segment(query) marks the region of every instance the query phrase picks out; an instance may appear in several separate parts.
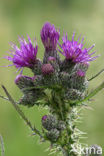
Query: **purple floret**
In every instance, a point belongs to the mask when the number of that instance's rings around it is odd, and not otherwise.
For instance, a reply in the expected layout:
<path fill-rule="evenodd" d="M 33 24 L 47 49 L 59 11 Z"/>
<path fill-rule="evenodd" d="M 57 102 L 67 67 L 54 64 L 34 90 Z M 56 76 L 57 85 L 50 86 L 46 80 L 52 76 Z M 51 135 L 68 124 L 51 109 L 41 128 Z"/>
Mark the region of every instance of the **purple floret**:
<path fill-rule="evenodd" d="M 41 32 L 41 39 L 43 43 L 46 50 L 47 51 L 52 50 L 56 50 L 58 39 L 59 41 L 60 34 L 59 30 L 56 30 L 54 25 L 52 25 L 48 22 L 46 22 L 43 26 Z"/>
<path fill-rule="evenodd" d="M 84 77 L 85 76 L 85 72 L 79 69 L 77 72 L 77 76 Z"/>
<path fill-rule="evenodd" d="M 63 42 L 61 46 L 60 42 L 59 45 L 61 49 L 61 50 L 58 49 L 59 52 L 61 52 L 61 54 L 65 56 L 66 60 L 69 60 L 74 63 L 86 63 L 90 61 L 92 61 L 98 56 L 92 57 L 92 56 L 95 52 L 95 51 L 89 54 L 89 51 L 96 45 L 92 45 L 90 48 L 86 49 L 88 48 L 83 48 L 84 44 L 83 43 L 84 39 L 83 37 L 80 44 L 79 41 L 79 37 L 77 41 L 74 40 L 75 33 L 74 32 L 72 38 L 71 42 L 69 39 L 68 41 L 67 35 L 67 33 L 65 37 L 65 34 L 62 39 Z"/>
<path fill-rule="evenodd" d="M 47 115 L 44 115 L 42 118 L 43 121 L 47 119 Z"/>
<path fill-rule="evenodd" d="M 38 47 L 36 41 L 34 41 L 34 45 L 33 45 L 31 40 L 29 36 L 28 37 L 28 42 L 25 42 L 27 41 L 23 38 L 18 37 L 20 38 L 18 39 L 20 44 L 20 48 L 19 48 L 14 44 L 13 43 L 11 44 L 13 51 L 12 49 L 10 55 L 12 56 L 6 56 L 5 58 L 9 60 L 10 62 L 11 60 L 13 64 L 11 65 L 13 65 L 17 68 L 20 69 L 24 67 L 33 68 L 34 64 L 35 64 L 37 59 L 36 58 L 37 53 L 38 49 Z"/>

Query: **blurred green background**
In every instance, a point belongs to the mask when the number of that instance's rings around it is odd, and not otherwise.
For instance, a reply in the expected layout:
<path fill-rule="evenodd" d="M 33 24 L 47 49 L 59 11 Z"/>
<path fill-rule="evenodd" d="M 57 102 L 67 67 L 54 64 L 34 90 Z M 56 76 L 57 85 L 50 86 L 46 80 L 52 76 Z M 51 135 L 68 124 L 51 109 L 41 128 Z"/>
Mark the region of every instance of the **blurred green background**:
<path fill-rule="evenodd" d="M 8 65 L 9 62 L 3 59 L 2 58 L 10 48 L 8 43 L 11 41 L 17 42 L 18 35 L 23 35 L 25 38 L 28 33 L 33 39 L 34 35 L 37 39 L 39 47 L 39 51 L 38 56 L 42 58 L 44 50 L 43 46 L 40 39 L 40 30 L 45 21 L 49 21 L 55 25 L 55 26 L 60 28 L 62 34 L 63 30 L 68 32 L 70 39 L 73 31 L 76 31 L 76 37 L 80 34 L 84 35 L 86 39 L 86 47 L 91 46 L 94 42 L 96 45 L 97 55 L 101 53 L 101 57 L 91 63 L 89 70 L 87 74 L 89 78 L 96 73 L 101 69 L 104 68 L 104 13 L 104 0 L 49 0 L 0 0 L 0 66 Z M 3 136 L 5 148 L 5 156 L 42 156 L 48 156 L 49 152 L 45 152 L 49 144 L 47 143 L 40 144 L 37 137 L 31 137 L 31 131 L 27 127 L 22 120 L 18 115 L 10 103 L 0 98 L 0 132 Z M 83 121 L 79 127 L 83 131 L 87 132 L 88 138 L 83 141 L 89 144 L 100 144 L 104 149 L 104 89 L 99 94 L 95 96 L 93 101 L 89 103 L 94 110 L 84 110 L 83 116 Z M 13 82 L 16 76 L 15 69 L 14 67 L 10 67 L 6 68 L 4 67 L 0 67 L 0 84 L 4 84 L 8 89 L 8 90 L 16 101 L 20 98 L 22 94 Z M 48 111 L 40 108 L 39 109 L 34 107 L 29 109 L 23 107 L 24 112 L 27 114 L 28 118 L 40 128 L 40 124 L 41 116 L 45 114 Z M 104 78 L 104 74 L 103 74 L 97 78 L 90 83 L 90 90 L 96 87 L 102 82 Z M 26 69 L 24 72 L 25 75 L 31 75 L 30 71 Z M 0 88 L 0 94 L 4 95 L 2 88 Z"/>

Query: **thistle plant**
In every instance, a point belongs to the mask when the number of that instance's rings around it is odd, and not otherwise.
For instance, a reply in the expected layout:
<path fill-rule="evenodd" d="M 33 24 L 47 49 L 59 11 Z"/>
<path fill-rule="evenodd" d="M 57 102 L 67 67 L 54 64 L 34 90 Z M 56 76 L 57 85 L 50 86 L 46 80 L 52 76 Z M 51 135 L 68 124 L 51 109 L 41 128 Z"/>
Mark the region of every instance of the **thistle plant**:
<path fill-rule="evenodd" d="M 10 101 L 12 103 L 16 110 L 23 119 L 34 133 L 40 137 L 41 141 L 49 141 L 52 148 L 59 151 L 65 156 L 83 156 L 80 153 L 80 146 L 83 146 L 80 142 L 80 138 L 82 138 L 84 133 L 79 130 L 76 123 L 80 120 L 80 110 L 85 107 L 87 107 L 87 102 L 104 87 L 104 82 L 99 86 L 92 91 L 93 92 L 88 93 L 88 86 L 89 82 L 95 78 L 104 71 L 102 70 L 94 76 L 88 80 L 86 76 L 86 73 L 90 65 L 90 61 L 96 60 L 97 56 L 92 55 L 96 52 L 91 52 L 95 45 L 88 48 L 84 48 L 84 38 L 75 40 L 75 33 L 73 33 L 71 41 L 70 39 L 69 41 L 67 33 L 63 35 L 61 43 L 59 42 L 60 34 L 60 30 L 55 28 L 55 26 L 47 22 L 43 26 L 40 34 L 43 45 L 45 50 L 43 60 L 37 58 L 38 47 L 36 39 L 32 42 L 28 35 L 28 43 L 23 37 L 19 39 L 20 47 L 12 43 L 12 49 L 9 56 L 4 57 L 13 63 L 9 66 L 15 66 L 20 73 L 16 76 L 15 83 L 24 95 L 16 103 L 7 90 L 2 84 L 2 86 L 8 98 L 1 96 L 0 97 Z M 40 132 L 34 124 L 34 127 L 24 114 L 19 105 L 23 105 L 29 107 L 41 106 L 42 108 L 48 107 L 49 113 L 42 116 L 41 123 L 42 128 Z M 25 67 L 29 68 L 33 73 L 33 77 L 24 76 L 22 72 Z M 62 56 L 63 54 L 64 59 L 62 60 L 59 55 L 60 52 Z"/>

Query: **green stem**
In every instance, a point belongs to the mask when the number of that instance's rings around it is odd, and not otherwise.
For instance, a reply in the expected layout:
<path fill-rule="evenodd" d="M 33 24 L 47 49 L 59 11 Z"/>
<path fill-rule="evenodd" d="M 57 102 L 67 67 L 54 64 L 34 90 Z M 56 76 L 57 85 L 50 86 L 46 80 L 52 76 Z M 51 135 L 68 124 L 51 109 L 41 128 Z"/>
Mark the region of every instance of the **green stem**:
<path fill-rule="evenodd" d="M 0 94 L 0 98 L 4 99 L 5 100 L 9 101 L 9 99 L 1 95 Z"/>
<path fill-rule="evenodd" d="M 42 138 L 44 137 L 40 134 L 40 133 L 38 129 L 37 130 L 35 126 L 32 126 L 31 122 L 29 121 L 27 117 L 26 117 L 22 111 L 18 106 L 11 96 L 8 92 L 6 88 L 2 85 L 2 87 L 8 98 L 11 103 L 15 109 L 22 118 L 30 128 L 32 131 L 33 131 Z"/>
<path fill-rule="evenodd" d="M 101 74 L 103 71 L 104 73 L 104 69 L 103 69 L 95 75 L 89 79 L 87 80 L 90 81 L 92 80 Z"/>
<path fill-rule="evenodd" d="M 73 152 L 69 152 L 72 150 L 72 146 L 71 146 L 74 142 L 75 144 L 75 141 L 72 137 L 72 135 L 74 135 L 75 122 L 73 121 L 75 120 L 77 115 L 76 112 L 73 112 L 74 108 L 72 106 L 69 113 L 67 112 L 66 111 L 65 104 L 63 100 L 61 98 L 60 101 L 60 106 L 61 106 L 63 110 L 62 114 L 63 112 L 64 120 L 63 121 L 65 122 L 66 130 L 66 137 L 65 135 L 66 139 L 64 146 L 62 147 L 63 149 L 63 154 L 66 156 L 78 156 L 72 151 Z"/>

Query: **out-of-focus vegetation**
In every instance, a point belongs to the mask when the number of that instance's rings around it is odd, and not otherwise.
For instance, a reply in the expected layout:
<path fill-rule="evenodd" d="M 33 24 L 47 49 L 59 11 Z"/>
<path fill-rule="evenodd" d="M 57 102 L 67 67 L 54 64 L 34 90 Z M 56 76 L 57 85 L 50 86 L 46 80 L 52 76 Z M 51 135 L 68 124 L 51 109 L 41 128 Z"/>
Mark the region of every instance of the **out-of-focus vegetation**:
<path fill-rule="evenodd" d="M 101 69 L 104 68 L 104 36 L 103 38 L 104 30 L 104 0 L 86 0 L 51 0 L 53 1 L 45 0 L 21 0 L 0 0 L 0 66 L 4 66 L 9 64 L 9 62 L 1 58 L 6 55 L 6 51 L 10 49 L 8 42 L 13 41 L 17 42 L 18 35 L 23 35 L 25 38 L 28 33 L 32 38 L 36 36 L 39 48 L 38 56 L 42 58 L 44 50 L 43 46 L 40 39 L 40 30 L 45 21 L 49 21 L 55 24 L 55 26 L 60 28 L 62 36 L 63 30 L 68 32 L 70 39 L 73 31 L 76 31 L 76 38 L 80 34 L 84 35 L 86 40 L 85 44 L 87 47 L 95 43 L 96 43 L 95 49 L 97 50 L 96 55 L 101 54 L 101 57 L 91 63 L 88 73 L 88 77 L 90 77 L 96 73 Z M 48 147 L 48 143 L 44 143 L 40 145 L 37 137 L 31 136 L 32 132 L 28 129 L 22 120 L 18 115 L 10 103 L 0 98 L 0 132 L 4 139 L 5 149 L 6 151 L 5 156 L 34 156 L 48 156 L 48 152 L 44 152 Z M 95 96 L 93 101 L 89 102 L 93 110 L 89 110 L 85 109 L 83 115 L 84 117 L 81 124 L 80 129 L 88 133 L 87 136 L 89 137 L 83 141 L 89 144 L 100 144 L 104 149 L 104 120 L 103 122 L 104 114 L 104 89 L 99 94 Z M 15 69 L 14 67 L 0 67 L 0 84 L 4 84 L 15 100 L 18 100 L 22 94 L 13 82 L 16 76 Z M 40 125 L 41 116 L 45 114 L 48 110 L 43 110 L 42 108 L 38 109 L 34 107 L 28 109 L 23 107 L 24 111 L 32 122 L 36 124 L 39 129 Z M 104 74 L 103 74 L 97 78 L 90 83 L 90 92 L 92 87 L 93 88 L 99 85 L 104 78 Z M 24 75 L 32 74 L 29 70 L 25 69 L 24 71 Z M 2 88 L 0 88 L 0 94 L 4 94 Z"/>

